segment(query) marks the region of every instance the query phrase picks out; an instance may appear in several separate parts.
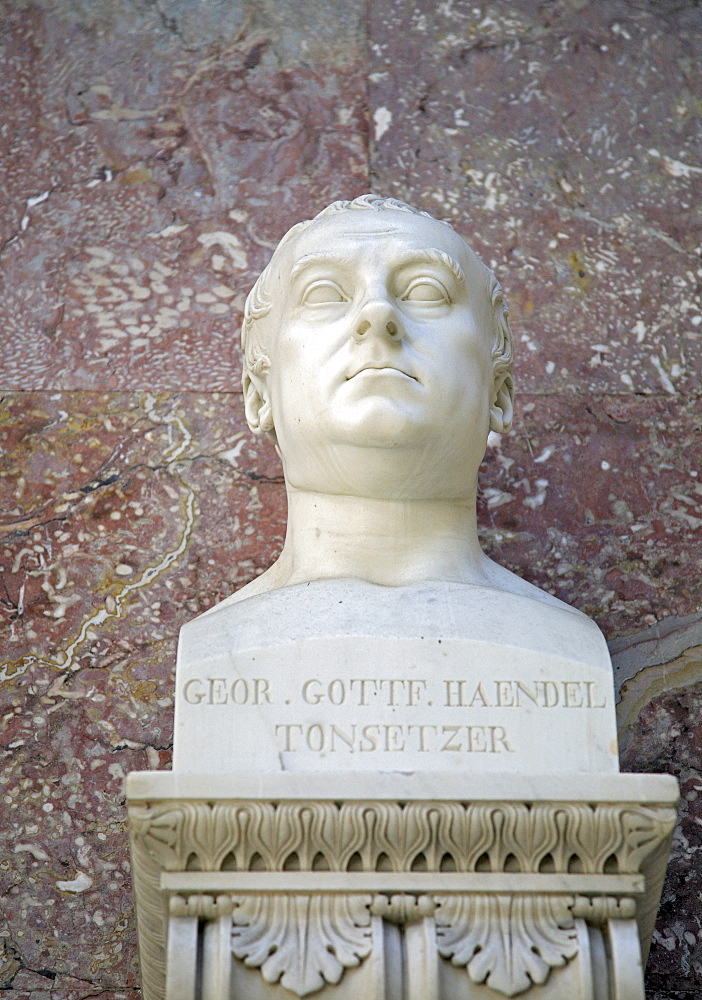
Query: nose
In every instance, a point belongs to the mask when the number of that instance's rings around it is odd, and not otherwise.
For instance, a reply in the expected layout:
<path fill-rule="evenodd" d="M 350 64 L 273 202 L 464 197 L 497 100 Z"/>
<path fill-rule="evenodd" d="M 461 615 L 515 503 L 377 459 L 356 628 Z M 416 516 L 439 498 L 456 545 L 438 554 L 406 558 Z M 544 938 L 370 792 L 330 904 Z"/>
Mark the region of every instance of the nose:
<path fill-rule="evenodd" d="M 379 298 L 366 301 L 356 319 L 353 332 L 354 338 L 359 343 L 367 339 L 378 336 L 393 341 L 399 342 L 403 339 L 405 332 L 401 318 L 390 301 Z"/>

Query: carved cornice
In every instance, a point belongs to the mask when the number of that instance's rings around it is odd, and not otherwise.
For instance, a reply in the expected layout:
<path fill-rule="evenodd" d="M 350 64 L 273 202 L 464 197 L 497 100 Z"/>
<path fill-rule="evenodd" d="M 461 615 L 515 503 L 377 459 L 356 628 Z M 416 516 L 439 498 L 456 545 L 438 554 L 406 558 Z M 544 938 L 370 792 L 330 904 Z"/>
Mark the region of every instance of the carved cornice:
<path fill-rule="evenodd" d="M 147 853 L 164 871 L 286 871 L 411 871 L 605 873 L 638 873 L 643 860 L 667 837 L 675 822 L 674 810 L 630 805 L 491 803 L 285 802 L 219 802 L 215 804 L 187 801 L 130 805 L 129 818 L 134 847 Z"/>
<path fill-rule="evenodd" d="M 219 801 L 170 801 L 130 804 L 129 820 L 144 992 L 147 1000 L 160 1000 L 164 994 L 168 900 L 159 883 L 162 872 L 259 872 L 304 871 L 353 873 L 396 872 L 578 873 L 584 875 L 636 875 L 647 858 L 666 842 L 675 822 L 675 812 L 669 808 L 628 804 L 439 802 Z M 433 896 L 375 896 L 372 912 L 391 922 L 406 923 L 422 919 L 435 907 L 437 926 L 455 903 Z M 557 922 L 545 937 L 554 947 L 538 945 L 539 962 L 527 956 L 529 963 L 552 965 L 550 956 L 568 957 L 569 926 Z M 342 950 L 326 969 L 330 976 L 362 958 L 367 925 L 353 919 L 350 952 Z M 268 923 L 277 926 L 285 944 L 285 903 L 259 895 L 238 897 L 232 913 L 233 924 L 257 899 L 268 898 Z M 275 964 L 254 947 L 253 931 L 242 930 L 233 952 L 272 975 Z M 218 906 L 230 907 L 232 897 L 206 894 L 184 900 L 174 897 L 171 907 L 200 906 L 197 916 L 211 920 Z M 465 965 L 471 977 L 498 945 L 484 946 L 463 962 L 471 947 L 467 943 L 450 953 L 452 962 Z M 579 904 L 583 917 L 593 923 L 604 921 L 621 905 L 615 901 Z M 499 906 L 496 895 L 461 895 L 465 905 Z M 299 970 L 286 972 L 287 980 L 307 992 L 308 978 Z M 536 914 L 532 922 L 537 940 L 544 918 Z M 441 946 L 446 956 L 453 945 L 446 935 Z M 317 924 L 327 919 L 321 912 L 313 917 Z M 332 982 L 318 967 L 314 974 Z M 305 906 L 318 906 L 310 896 Z"/>

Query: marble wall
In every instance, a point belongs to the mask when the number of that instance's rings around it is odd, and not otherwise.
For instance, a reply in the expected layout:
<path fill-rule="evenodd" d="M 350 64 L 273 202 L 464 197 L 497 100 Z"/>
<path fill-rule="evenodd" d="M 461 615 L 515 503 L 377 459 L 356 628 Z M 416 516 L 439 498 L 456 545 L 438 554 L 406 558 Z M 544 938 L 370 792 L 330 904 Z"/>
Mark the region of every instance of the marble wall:
<path fill-rule="evenodd" d="M 373 191 L 403 198 L 453 223 L 495 269 L 509 295 L 518 349 L 515 430 L 492 442 L 484 466 L 479 512 L 483 545 L 497 560 L 595 617 L 610 641 L 619 685 L 623 768 L 674 773 L 682 784 L 681 816 L 647 974 L 651 998 L 698 997 L 702 965 L 702 614 L 700 602 L 702 504 L 699 366 L 702 338 L 700 235 L 701 8 L 692 0 L 496 0 L 441 0 L 10 0 L 0 8 L 3 211 L 0 220 L 0 393 L 2 800 L 0 987 L 8 1000 L 134 1000 L 140 996 L 121 781 L 128 770 L 170 766 L 175 642 L 181 624 L 264 570 L 281 546 L 285 515 L 281 473 L 272 447 L 247 433 L 240 398 L 238 328 L 244 296 L 283 231 L 336 198 Z"/>

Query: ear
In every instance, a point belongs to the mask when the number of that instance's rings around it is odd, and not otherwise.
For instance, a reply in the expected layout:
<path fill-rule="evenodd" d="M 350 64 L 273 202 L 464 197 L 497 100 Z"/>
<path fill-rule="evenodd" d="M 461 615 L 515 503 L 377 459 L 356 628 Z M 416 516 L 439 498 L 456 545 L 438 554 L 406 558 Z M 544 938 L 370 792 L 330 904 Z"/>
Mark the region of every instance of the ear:
<path fill-rule="evenodd" d="M 499 433 L 505 433 L 511 429 L 513 414 L 513 386 L 511 374 L 505 373 L 497 377 L 493 391 L 493 400 L 490 410 L 490 430 Z"/>
<path fill-rule="evenodd" d="M 270 399 L 265 376 L 260 375 L 250 371 L 245 371 L 242 378 L 242 386 L 245 408 L 245 415 L 250 428 L 254 434 L 270 434 L 274 428 Z"/>

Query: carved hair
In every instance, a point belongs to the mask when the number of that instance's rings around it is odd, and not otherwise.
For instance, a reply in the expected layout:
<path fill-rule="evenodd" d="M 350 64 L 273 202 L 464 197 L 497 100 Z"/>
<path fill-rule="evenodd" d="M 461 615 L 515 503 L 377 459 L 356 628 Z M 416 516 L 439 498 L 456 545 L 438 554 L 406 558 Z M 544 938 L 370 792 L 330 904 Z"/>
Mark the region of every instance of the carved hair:
<path fill-rule="evenodd" d="M 278 257 L 285 246 L 296 236 L 323 217 L 351 210 L 396 211 L 426 217 L 456 232 L 450 224 L 397 199 L 367 194 L 351 200 L 336 200 L 311 219 L 296 224 L 284 235 L 276 248 L 270 261 L 257 280 L 246 299 L 241 333 L 242 353 L 242 387 L 246 398 L 250 388 L 252 374 L 260 379 L 265 377 L 270 369 L 270 362 L 262 342 L 260 321 L 273 309 L 272 283 Z M 500 284 L 490 269 L 480 262 L 485 271 L 488 285 L 487 291 L 493 310 L 493 324 L 492 365 L 495 384 L 500 385 L 512 397 L 513 340 L 508 321 L 508 311 Z M 257 419 L 247 406 L 247 417 L 253 433 L 270 433 L 274 431 L 270 407 Z"/>

